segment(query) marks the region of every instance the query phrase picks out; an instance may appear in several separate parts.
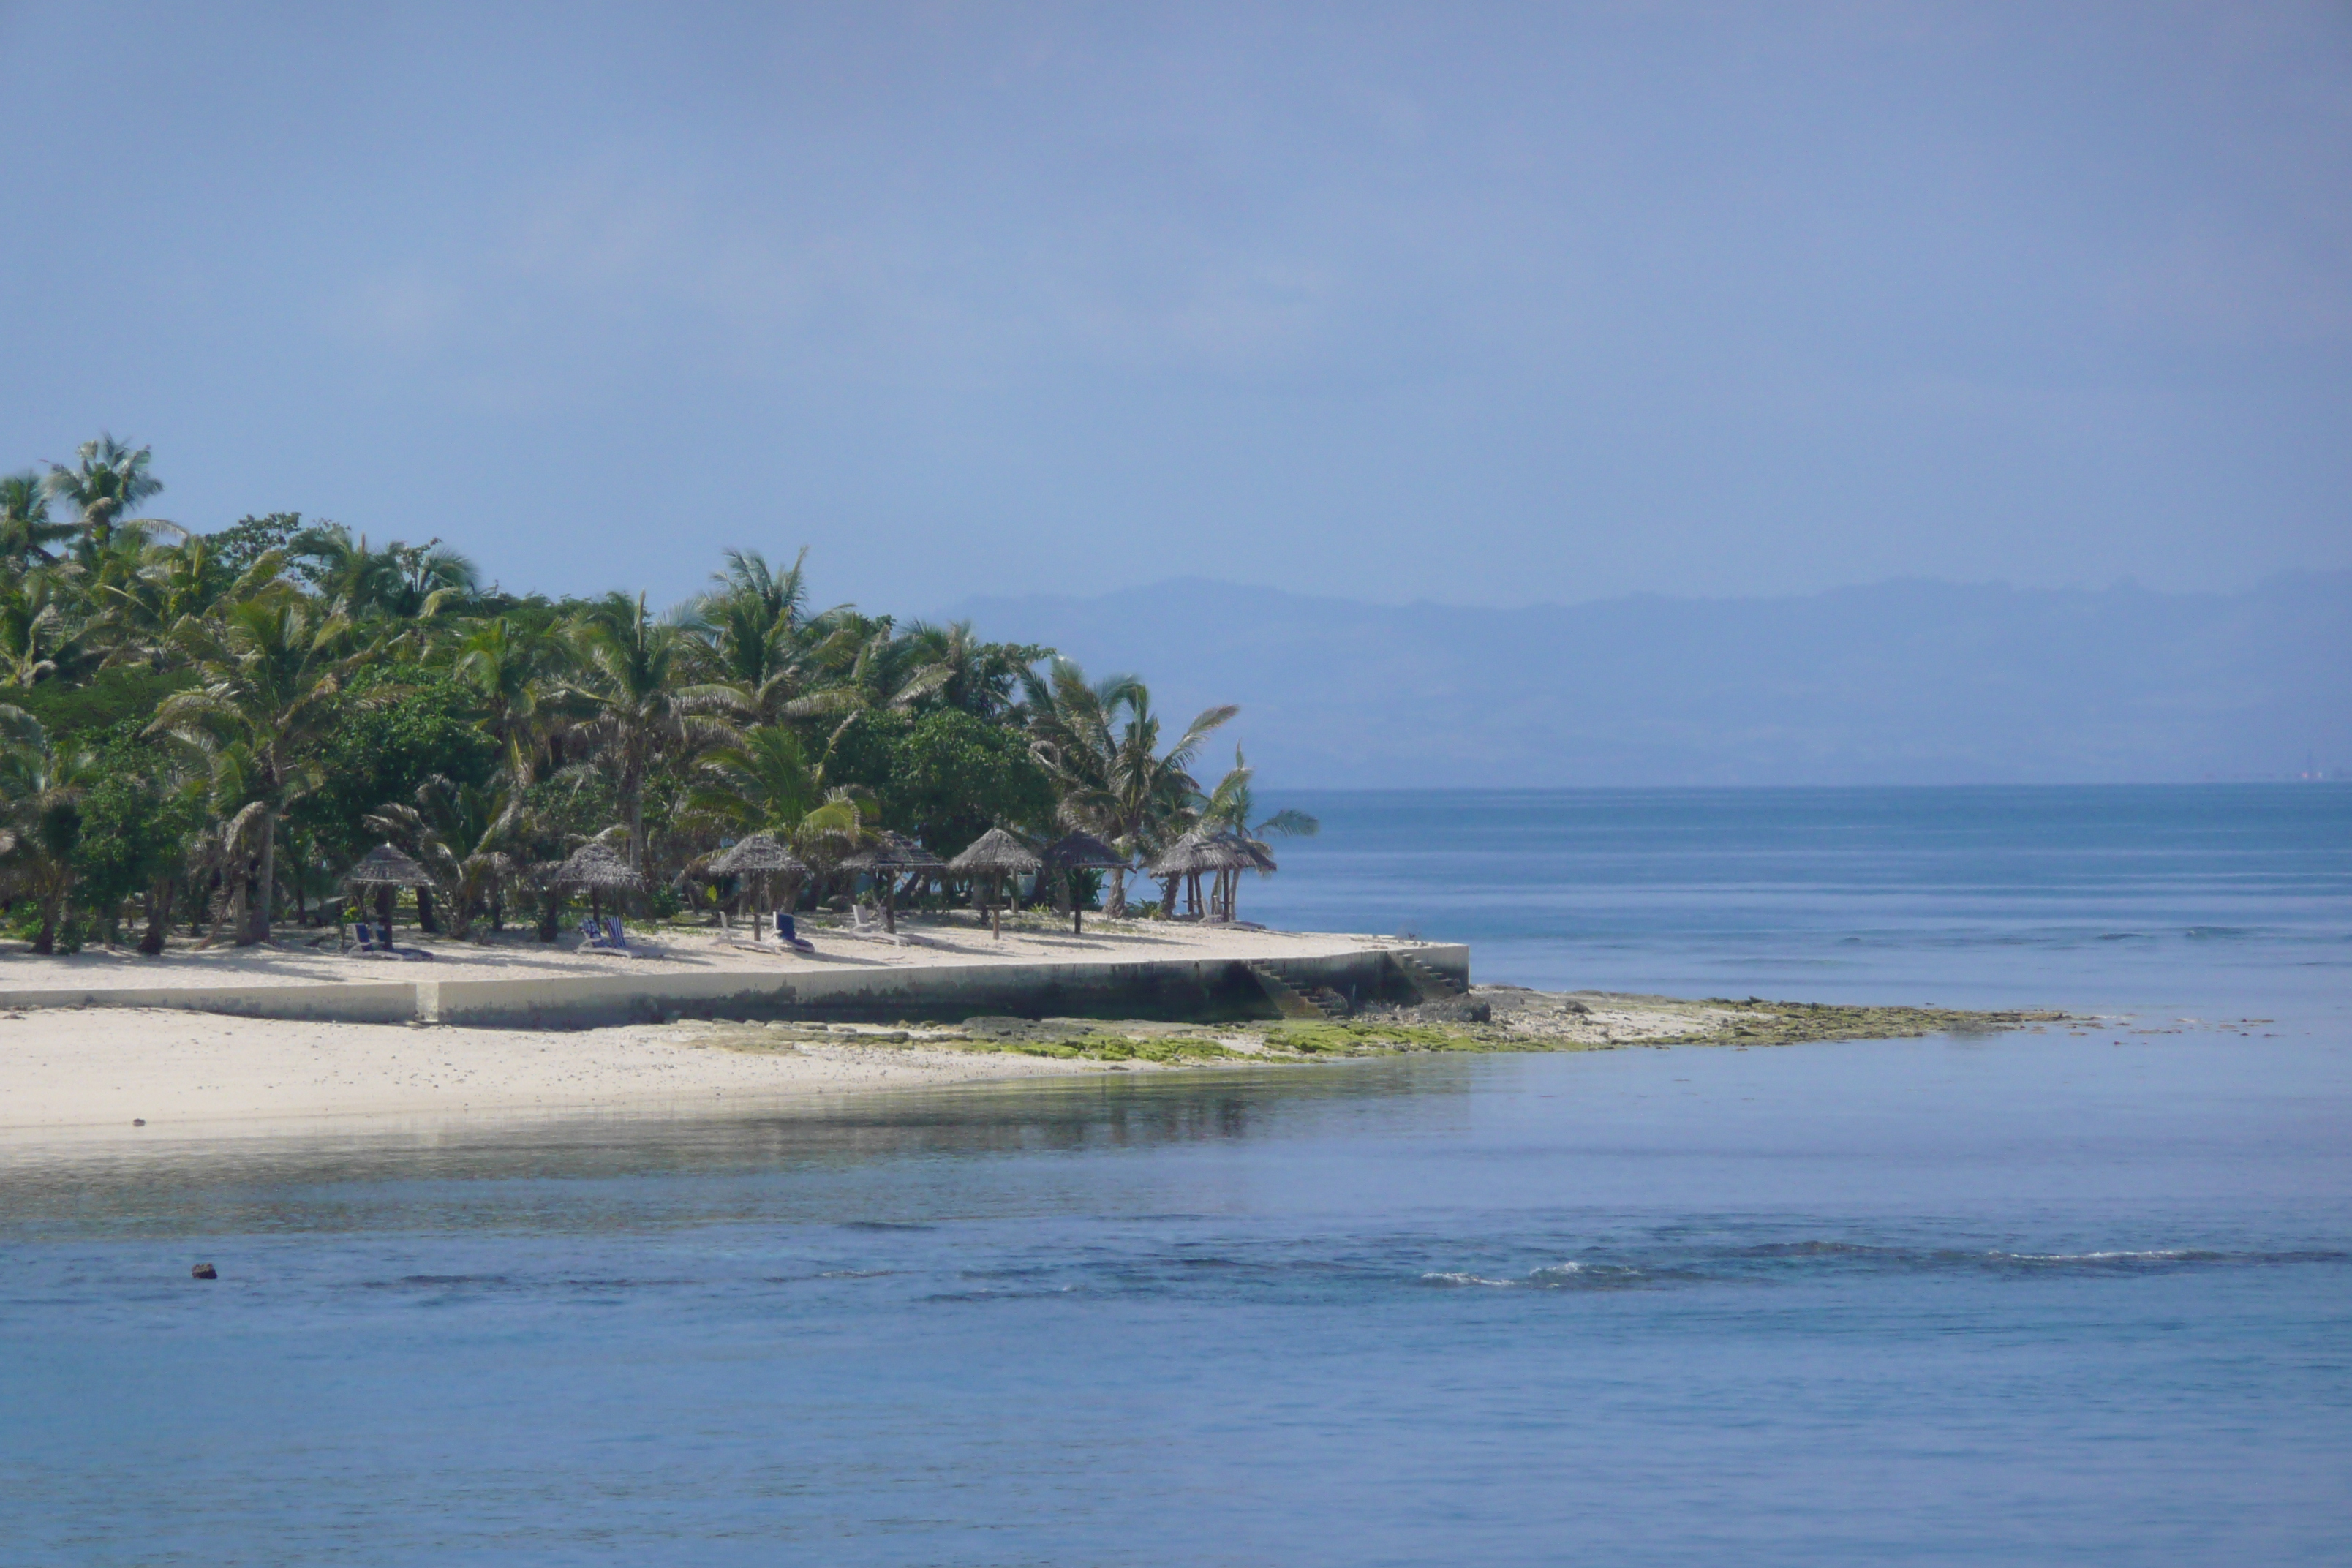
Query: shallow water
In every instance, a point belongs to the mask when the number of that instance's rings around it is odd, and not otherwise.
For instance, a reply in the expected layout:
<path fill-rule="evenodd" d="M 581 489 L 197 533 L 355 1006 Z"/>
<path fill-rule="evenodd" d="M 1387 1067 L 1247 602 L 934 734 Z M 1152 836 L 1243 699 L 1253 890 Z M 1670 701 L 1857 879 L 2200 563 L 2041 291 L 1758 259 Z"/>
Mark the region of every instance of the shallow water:
<path fill-rule="evenodd" d="M 157 1142 L 112 1157 L 13 1149 L 1 1167 L 0 1561 L 25 1562 L 1252 1563 L 2336 1563 L 2352 1554 L 2352 1073 L 2342 972 L 2352 947 L 2352 792 L 2284 792 L 2251 835 L 2228 791 L 2151 826 L 2115 790 L 2147 855 L 2111 834 L 2057 878 L 2031 853 L 2100 816 L 2063 791 L 2057 813 L 1976 811 L 1967 849 L 1934 849 L 1947 826 L 1853 791 L 1839 870 L 1789 849 L 1838 814 L 1810 795 L 1790 821 L 1734 796 L 1707 856 L 1664 848 L 1690 798 L 1624 797 L 1618 878 L 1601 869 L 1608 809 L 1590 797 L 1318 801 L 1328 835 L 1244 898 L 1360 912 L 1408 907 L 1429 935 L 1468 935 L 1484 976 L 1630 989 L 2019 1002 L 2137 1009 L 2093 1029 L 1885 1043 L 1433 1059 L 901 1095 L 817 1114 L 500 1124 L 207 1149 Z M 1554 879 L 1456 876 L 1476 845 L 1569 817 Z M 1465 843 L 1402 892 L 1382 832 Z"/>

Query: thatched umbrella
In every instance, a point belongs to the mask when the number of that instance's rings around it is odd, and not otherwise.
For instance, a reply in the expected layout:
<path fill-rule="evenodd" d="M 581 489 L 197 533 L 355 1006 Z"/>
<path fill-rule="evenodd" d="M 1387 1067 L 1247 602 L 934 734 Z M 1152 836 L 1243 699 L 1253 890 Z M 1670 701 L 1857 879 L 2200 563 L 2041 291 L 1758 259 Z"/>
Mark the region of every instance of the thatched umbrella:
<path fill-rule="evenodd" d="M 1225 873 L 1247 869 L 1273 869 L 1272 857 L 1256 852 L 1235 836 L 1196 830 L 1182 837 L 1149 868 L 1150 876 L 1161 879 L 1168 889 L 1168 902 L 1172 906 L 1175 885 L 1181 878 L 1186 881 L 1196 914 L 1202 907 L 1198 879 L 1203 873 L 1214 873 L 1222 889 Z M 1230 918 L 1230 906 L 1223 911 Z"/>
<path fill-rule="evenodd" d="M 1045 866 L 1058 875 L 1074 917 L 1074 933 L 1082 933 L 1082 910 L 1079 907 L 1072 874 L 1085 868 L 1124 869 L 1130 866 L 1130 860 L 1099 837 L 1082 832 L 1074 832 L 1046 848 L 1042 856 Z"/>
<path fill-rule="evenodd" d="M 877 834 L 871 843 L 840 861 L 843 868 L 864 871 L 873 876 L 881 890 L 886 929 L 895 934 L 895 885 L 898 877 L 910 873 L 935 874 L 945 869 L 945 862 L 907 837 L 887 830 Z"/>
<path fill-rule="evenodd" d="M 556 890 L 571 888 L 586 889 L 591 899 L 593 917 L 601 920 L 601 897 L 608 891 L 616 893 L 641 890 L 646 885 L 644 877 L 610 848 L 592 840 L 560 865 L 551 880 Z"/>
<path fill-rule="evenodd" d="M 714 876 L 742 876 L 756 879 L 762 895 L 769 891 L 769 879 L 781 875 L 795 887 L 808 875 L 808 868 L 768 833 L 754 833 L 740 840 L 710 862 L 709 869 Z M 754 920 L 754 941 L 762 940 L 760 921 Z M 765 906 L 766 899 L 756 900 Z"/>
<path fill-rule="evenodd" d="M 387 841 L 368 852 L 344 875 L 344 885 L 354 889 L 372 889 L 377 892 L 379 919 L 385 929 L 383 940 L 388 946 L 395 891 L 402 887 L 429 891 L 435 885 L 434 879 L 416 860 Z"/>
<path fill-rule="evenodd" d="M 987 908 L 992 936 L 1001 937 L 1001 927 L 995 896 L 1001 879 L 1007 876 L 1016 877 L 1042 870 L 1043 863 L 1038 857 L 1003 828 L 992 827 L 947 864 L 950 872 L 983 880 L 988 887 Z"/>

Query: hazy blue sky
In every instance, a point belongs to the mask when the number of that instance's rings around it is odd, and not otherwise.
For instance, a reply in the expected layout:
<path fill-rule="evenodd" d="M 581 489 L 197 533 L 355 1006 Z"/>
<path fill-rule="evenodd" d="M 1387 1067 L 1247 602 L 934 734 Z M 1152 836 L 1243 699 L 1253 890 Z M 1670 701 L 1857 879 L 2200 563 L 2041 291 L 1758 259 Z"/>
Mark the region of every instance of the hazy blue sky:
<path fill-rule="evenodd" d="M 973 594 L 1115 587 L 1186 573 L 1375 598 L 1510 603 L 1623 593 L 1796 591 L 1909 574 L 1971 580 L 2237 587 L 2281 568 L 2352 566 L 2352 10 L 2341 5 L 2168 6 L 2131 5 L 1338 5 L 328 6 L 0 5 L 0 135 L 11 220 L 0 259 L 0 464 L 59 457 L 100 426 L 153 444 L 169 490 L 155 510 L 196 527 L 292 508 L 386 536 L 448 535 L 513 586 L 691 590 L 723 544 L 814 545 L 824 595 L 918 612 Z"/>

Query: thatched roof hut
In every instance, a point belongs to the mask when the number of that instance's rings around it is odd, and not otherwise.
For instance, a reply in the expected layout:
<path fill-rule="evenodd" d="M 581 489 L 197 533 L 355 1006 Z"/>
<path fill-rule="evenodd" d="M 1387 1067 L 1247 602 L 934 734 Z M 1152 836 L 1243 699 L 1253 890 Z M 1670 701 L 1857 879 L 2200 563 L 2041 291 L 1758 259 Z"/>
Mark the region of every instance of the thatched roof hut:
<path fill-rule="evenodd" d="M 1214 835 L 1196 830 L 1182 837 L 1149 867 L 1150 875 L 1161 879 L 1240 869 L 1261 869 L 1261 861 L 1230 835 Z"/>
<path fill-rule="evenodd" d="M 1046 868 L 1059 871 L 1090 868 L 1122 868 L 1131 865 L 1131 858 L 1122 854 L 1099 837 L 1084 832 L 1074 832 L 1044 849 L 1042 857 Z"/>
<path fill-rule="evenodd" d="M 992 935 L 1002 936 L 994 894 L 1001 880 L 1007 876 L 1020 876 L 1041 870 L 1044 865 L 1037 856 L 1003 828 L 992 827 L 947 864 L 950 873 L 983 879 L 988 886 L 987 909 Z"/>
<path fill-rule="evenodd" d="M 404 888 L 431 889 L 436 885 L 434 879 L 416 860 L 388 842 L 370 850 L 344 875 L 344 885 L 355 888 Z"/>
<path fill-rule="evenodd" d="M 1040 858 L 1003 828 L 992 827 L 948 863 L 948 869 L 958 875 L 1025 875 L 1044 868 Z"/>
<path fill-rule="evenodd" d="M 1265 848 L 1229 831 L 1213 833 L 1196 830 L 1182 837 L 1150 866 L 1150 874 L 1172 885 L 1179 878 L 1192 884 L 1194 913 L 1202 912 L 1198 878 L 1206 874 L 1213 879 L 1207 917 L 1233 920 L 1240 872 L 1247 869 L 1269 874 L 1277 868 L 1273 858 Z"/>
<path fill-rule="evenodd" d="M 868 872 L 880 886 L 886 929 L 895 933 L 895 887 L 898 877 L 911 873 L 935 874 L 946 870 L 946 864 L 925 847 L 902 835 L 887 830 L 877 834 L 871 842 L 838 863 L 843 868 Z"/>
<path fill-rule="evenodd" d="M 1228 829 L 1216 836 L 1218 840 L 1232 847 L 1248 858 L 1253 867 L 1264 874 L 1273 874 L 1279 868 L 1264 842 L 1248 838 Z"/>
<path fill-rule="evenodd" d="M 901 834 L 887 830 L 877 833 L 869 843 L 838 862 L 843 868 L 881 873 L 903 874 L 918 870 L 938 871 L 945 868 L 945 862 L 925 847 Z"/>
<path fill-rule="evenodd" d="M 585 844 L 560 865 L 552 879 L 555 886 L 584 889 L 595 893 L 642 889 L 646 879 L 612 849 L 598 842 Z"/>
<path fill-rule="evenodd" d="M 715 876 L 772 875 L 806 876 L 809 868 L 769 833 L 754 833 L 740 840 L 709 861 L 709 872 Z"/>

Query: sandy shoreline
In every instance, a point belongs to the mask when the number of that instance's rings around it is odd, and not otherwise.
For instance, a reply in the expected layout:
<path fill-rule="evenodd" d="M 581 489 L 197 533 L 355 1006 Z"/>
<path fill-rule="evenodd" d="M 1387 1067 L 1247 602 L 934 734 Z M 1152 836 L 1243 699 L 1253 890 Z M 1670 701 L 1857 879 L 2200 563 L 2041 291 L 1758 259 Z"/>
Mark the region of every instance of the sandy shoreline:
<path fill-rule="evenodd" d="M 641 1026 L 579 1031 L 438 1028 L 246 1019 L 160 1009 L 90 1009 L 0 1016 L 0 1137 L 16 1142 L 49 1133 L 120 1128 L 125 1135 L 182 1133 L 230 1123 L 489 1116 L 560 1111 L 705 1110 L 796 1098 L 1105 1071 L 1101 1062 L 925 1047 L 919 1042 L 860 1045 L 856 1035 L 753 1051 L 722 1048 L 726 1026 Z"/>

